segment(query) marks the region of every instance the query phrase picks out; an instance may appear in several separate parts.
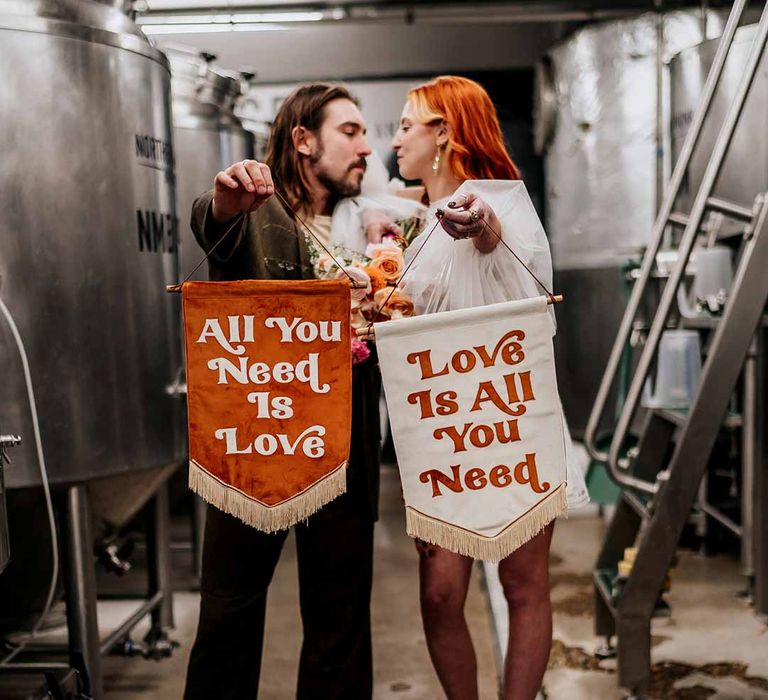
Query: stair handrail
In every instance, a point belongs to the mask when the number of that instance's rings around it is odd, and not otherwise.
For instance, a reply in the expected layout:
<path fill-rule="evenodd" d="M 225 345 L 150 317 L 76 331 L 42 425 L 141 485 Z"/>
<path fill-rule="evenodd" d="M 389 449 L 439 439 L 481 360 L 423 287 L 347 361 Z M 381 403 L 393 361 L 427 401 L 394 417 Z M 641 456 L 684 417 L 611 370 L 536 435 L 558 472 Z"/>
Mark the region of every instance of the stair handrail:
<path fill-rule="evenodd" d="M 619 477 L 630 486 L 649 493 L 655 493 L 658 489 L 658 483 L 652 483 L 623 474 L 619 467 L 621 452 L 637 407 L 671 309 L 676 300 L 677 290 L 684 275 L 688 260 L 695 243 L 711 195 L 718 177 L 762 59 L 768 42 L 768 3 L 766 3 L 758 25 L 758 30 L 752 45 L 743 77 L 719 132 L 689 216 L 689 220 L 681 239 L 676 260 L 665 285 L 635 372 L 609 448 L 608 463 L 609 471 L 614 478 Z"/>
<path fill-rule="evenodd" d="M 702 97 L 685 138 L 666 193 L 654 223 L 650 242 L 645 252 L 638 277 L 634 285 L 615 339 L 585 430 L 585 445 L 591 457 L 606 464 L 609 460 L 609 452 L 598 450 L 596 443 L 597 431 L 627 343 L 648 282 L 651 277 L 656 256 L 663 240 L 681 185 L 711 106 L 715 91 L 721 79 L 725 63 L 748 0 L 735 0 L 719 42 L 713 62 L 704 85 Z M 626 474 L 610 472 L 613 479 L 622 484 L 632 486 L 633 478 Z"/>

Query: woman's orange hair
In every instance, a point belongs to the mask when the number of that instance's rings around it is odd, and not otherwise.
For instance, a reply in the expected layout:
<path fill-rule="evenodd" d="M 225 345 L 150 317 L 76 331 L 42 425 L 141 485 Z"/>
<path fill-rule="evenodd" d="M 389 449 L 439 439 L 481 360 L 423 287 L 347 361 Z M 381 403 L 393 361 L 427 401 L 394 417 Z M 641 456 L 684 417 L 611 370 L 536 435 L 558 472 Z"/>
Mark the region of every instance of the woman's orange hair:
<path fill-rule="evenodd" d="M 480 179 L 521 179 L 520 172 L 507 152 L 494 104 L 483 87 L 470 79 L 454 76 L 441 76 L 409 91 L 408 96 L 418 120 L 425 124 L 443 120 L 452 128 L 446 149 L 446 155 L 449 166 L 456 177 L 461 180 Z"/>

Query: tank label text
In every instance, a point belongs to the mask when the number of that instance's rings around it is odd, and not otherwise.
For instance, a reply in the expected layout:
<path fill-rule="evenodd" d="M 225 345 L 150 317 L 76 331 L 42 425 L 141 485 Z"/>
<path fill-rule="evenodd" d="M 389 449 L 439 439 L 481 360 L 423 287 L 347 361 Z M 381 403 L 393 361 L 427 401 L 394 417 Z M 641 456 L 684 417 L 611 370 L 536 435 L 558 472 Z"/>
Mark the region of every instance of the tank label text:
<path fill-rule="evenodd" d="M 164 253 L 173 253 L 177 251 L 179 246 L 179 234 L 178 219 L 174 214 L 145 210 L 136 210 L 139 252 Z"/>
<path fill-rule="evenodd" d="M 163 169 L 172 169 L 174 165 L 174 160 L 172 147 L 170 142 L 145 134 L 135 134 L 135 155 L 138 161 L 142 165 Z"/>

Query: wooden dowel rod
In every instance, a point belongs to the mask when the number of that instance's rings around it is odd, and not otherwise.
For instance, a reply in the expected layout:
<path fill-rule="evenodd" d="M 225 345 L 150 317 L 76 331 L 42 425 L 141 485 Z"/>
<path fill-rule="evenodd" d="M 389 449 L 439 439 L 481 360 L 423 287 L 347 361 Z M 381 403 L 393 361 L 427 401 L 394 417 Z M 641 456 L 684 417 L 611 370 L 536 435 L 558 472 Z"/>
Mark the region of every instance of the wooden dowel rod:
<path fill-rule="evenodd" d="M 371 339 L 375 340 L 375 329 L 371 326 L 366 326 L 354 330 L 356 337 L 363 339 Z M 558 303 L 562 303 L 564 298 L 563 295 L 553 295 L 547 298 L 547 304 L 550 305 Z"/>
<path fill-rule="evenodd" d="M 171 285 L 166 285 L 166 293 L 181 293 L 183 283 L 179 283 Z M 353 284 L 351 281 L 350 286 L 355 289 L 367 288 L 367 285 L 360 283 L 354 282 Z"/>

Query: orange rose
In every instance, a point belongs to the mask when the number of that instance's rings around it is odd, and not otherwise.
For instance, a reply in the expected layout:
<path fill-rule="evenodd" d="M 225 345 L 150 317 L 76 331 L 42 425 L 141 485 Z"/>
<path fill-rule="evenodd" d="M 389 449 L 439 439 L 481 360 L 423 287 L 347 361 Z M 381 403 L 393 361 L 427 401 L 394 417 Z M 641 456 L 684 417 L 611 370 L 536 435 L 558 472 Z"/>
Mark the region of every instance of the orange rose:
<path fill-rule="evenodd" d="M 379 269 L 369 266 L 363 268 L 370 278 L 371 287 L 374 294 L 379 290 L 385 288 L 387 285 L 387 281 L 383 273 Z"/>
<path fill-rule="evenodd" d="M 409 316 L 413 316 L 414 308 L 412 300 L 400 290 L 393 290 L 389 287 L 376 292 L 374 299 L 377 309 L 383 304 L 385 305 L 379 311 L 380 315 L 394 320 Z"/>
<path fill-rule="evenodd" d="M 404 260 L 402 252 L 399 248 L 392 247 L 381 251 L 372 261 L 369 266 L 380 271 L 383 275 L 387 283 L 393 283 L 397 281 L 402 273 L 404 268 Z"/>

